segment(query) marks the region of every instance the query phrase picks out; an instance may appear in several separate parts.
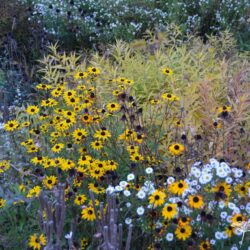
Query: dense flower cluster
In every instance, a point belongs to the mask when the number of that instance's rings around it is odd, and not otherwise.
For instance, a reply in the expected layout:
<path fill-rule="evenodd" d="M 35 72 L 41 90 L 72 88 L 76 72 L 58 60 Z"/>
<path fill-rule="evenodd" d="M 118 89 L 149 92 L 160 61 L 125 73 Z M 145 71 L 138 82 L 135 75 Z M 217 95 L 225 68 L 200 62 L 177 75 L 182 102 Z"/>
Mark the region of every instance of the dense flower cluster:
<path fill-rule="evenodd" d="M 124 0 L 111 0 L 107 2 L 99 0 L 95 1 L 90 0 L 86 1 L 75 0 L 71 1 L 41 0 L 33 0 L 30 9 L 31 17 L 29 18 L 44 24 L 44 28 L 46 32 L 59 36 L 63 35 L 67 32 L 71 32 L 77 39 L 83 39 L 92 42 L 104 42 L 111 41 L 117 38 L 121 38 L 126 40 L 130 40 L 142 34 L 147 29 L 156 27 L 163 28 L 170 22 L 176 22 L 186 26 L 189 31 L 199 31 L 204 34 L 214 32 L 228 28 L 235 28 L 239 26 L 244 30 L 248 23 L 246 10 L 249 5 L 249 1 L 224 1 L 215 3 L 208 1 L 190 1 L 168 2 L 162 1 L 144 0 L 143 4 Z M 24 3 L 28 3 L 31 1 L 23 0 L 19 0 Z M 85 37 L 81 37 L 83 33 Z"/>
<path fill-rule="evenodd" d="M 249 166 L 231 166 L 224 160 L 210 159 L 208 164 L 204 164 L 200 161 L 193 164 L 189 162 L 199 157 L 201 135 L 195 135 L 194 142 L 187 140 L 187 136 L 180 131 L 184 125 L 180 98 L 169 89 L 163 89 L 147 101 L 144 110 L 130 91 L 136 83 L 131 79 L 117 75 L 110 79 L 105 78 L 105 69 L 95 66 L 77 65 L 71 66 L 64 54 L 54 58 L 58 63 L 46 76 L 46 81 L 35 86 L 39 97 L 35 103 L 27 106 L 23 111 L 23 115 L 4 123 L 4 129 L 12 136 L 19 136 L 22 155 L 26 156 L 28 167 L 17 167 L 15 163 L 6 160 L 0 161 L 0 174 L 6 175 L 13 169 L 18 171 L 19 197 L 28 202 L 39 200 L 44 208 L 44 193 L 53 201 L 55 195 L 62 197 L 65 204 L 67 218 L 64 228 L 69 228 L 69 221 L 74 221 L 76 228 L 74 234 L 76 243 L 82 247 L 93 246 L 93 233 L 89 228 L 95 229 L 95 223 L 101 215 L 95 210 L 102 207 L 101 213 L 108 214 L 107 197 L 115 196 L 119 209 L 119 221 L 126 225 L 135 225 L 134 238 L 143 239 L 144 248 L 171 248 L 180 244 L 183 248 L 192 247 L 196 249 L 217 249 L 220 245 L 240 246 L 243 223 L 249 223 L 250 206 L 249 199 L 250 195 Z M 29 236 L 28 245 L 34 249 L 39 249 L 54 242 L 50 235 L 38 234 L 38 232 Z M 234 110 L 230 105 L 217 108 L 212 114 L 224 127 L 224 122 Z M 165 81 L 170 81 L 175 72 L 170 68 L 165 67 L 160 69 Z M 7 202 L 5 198 L 0 198 L 0 209 L 4 208 Z M 39 213 L 41 220 L 47 221 L 48 214 Z M 58 202 L 56 207 L 52 212 L 54 217 L 58 216 Z M 72 232 L 64 236 L 69 242 L 72 237 Z M 90 196 L 89 189 L 96 197 L 94 203 Z M 56 68 L 57 77 L 52 71 Z M 59 196 L 61 187 L 63 195 Z M 151 236 L 144 240 L 145 235 Z M 103 85 L 107 86 L 104 92 Z"/>

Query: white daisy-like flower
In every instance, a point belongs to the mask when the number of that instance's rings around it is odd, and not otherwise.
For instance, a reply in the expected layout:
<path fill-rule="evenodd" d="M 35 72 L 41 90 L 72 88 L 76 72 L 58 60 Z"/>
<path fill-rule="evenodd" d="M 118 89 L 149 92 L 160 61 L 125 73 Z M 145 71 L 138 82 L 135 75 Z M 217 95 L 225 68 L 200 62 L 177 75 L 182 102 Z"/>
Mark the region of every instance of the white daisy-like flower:
<path fill-rule="evenodd" d="M 243 175 L 243 171 L 239 169 L 236 171 L 235 170 L 234 177 L 237 178 L 241 178 Z"/>
<path fill-rule="evenodd" d="M 144 199 L 146 197 L 146 193 L 144 191 L 140 190 L 137 194 L 136 196 L 140 199 Z"/>
<path fill-rule="evenodd" d="M 224 169 L 224 168 L 220 166 L 216 168 L 216 175 L 220 177 L 220 178 L 224 178 L 227 177 L 228 174 L 227 173 Z"/>
<path fill-rule="evenodd" d="M 223 201 L 219 201 L 219 208 L 223 209 L 225 206 L 225 202 Z"/>
<path fill-rule="evenodd" d="M 133 205 L 129 202 L 127 202 L 126 205 L 127 208 L 129 208 Z"/>
<path fill-rule="evenodd" d="M 140 206 L 141 207 L 138 207 L 136 211 L 137 211 L 137 214 L 141 216 L 142 215 L 143 215 L 145 210 L 144 207 Z"/>
<path fill-rule="evenodd" d="M 173 241 L 174 237 L 173 233 L 168 233 L 166 236 L 166 240 L 170 242 Z"/>
<path fill-rule="evenodd" d="M 222 232 L 222 237 L 223 239 L 227 239 L 229 237 L 227 232 L 223 231 L 225 232 Z"/>
<path fill-rule="evenodd" d="M 106 190 L 107 195 L 108 194 L 113 194 L 111 193 L 115 192 L 115 188 L 114 187 L 109 185 L 107 189 Z"/>
<path fill-rule="evenodd" d="M 212 158 L 211 160 L 210 158 L 210 165 L 214 168 L 216 168 L 220 165 L 219 161 L 215 160 L 217 159 Z"/>
<path fill-rule="evenodd" d="M 233 210 L 237 207 L 236 206 L 234 203 L 230 202 L 228 202 L 228 208 L 232 210 Z"/>
<path fill-rule="evenodd" d="M 120 181 L 119 185 L 124 189 L 124 187 L 125 189 L 128 184 L 128 182 L 124 181 Z"/>
<path fill-rule="evenodd" d="M 206 184 L 210 182 L 212 180 L 213 176 L 212 174 L 206 173 L 207 174 L 202 174 L 200 178 L 199 177 L 199 182 L 202 184 Z"/>
<path fill-rule="evenodd" d="M 222 233 L 218 231 L 216 232 L 215 233 L 215 238 L 218 240 L 222 239 Z"/>
<path fill-rule="evenodd" d="M 123 196 L 129 197 L 131 194 L 132 193 L 128 190 L 124 190 L 123 194 L 125 195 Z"/>
<path fill-rule="evenodd" d="M 132 223 L 132 219 L 128 217 L 128 218 L 125 219 L 125 223 L 128 225 L 130 225 Z"/>
<path fill-rule="evenodd" d="M 119 192 L 123 191 L 123 187 L 122 187 L 118 185 L 118 186 L 115 187 L 115 191 Z"/>
<path fill-rule="evenodd" d="M 227 215 L 227 213 L 228 212 L 225 211 L 221 212 L 220 216 L 222 219 L 226 219 Z"/>
<path fill-rule="evenodd" d="M 235 228 L 234 233 L 238 236 L 242 235 L 242 233 L 243 233 L 241 228 Z"/>
<path fill-rule="evenodd" d="M 232 216 L 228 216 L 226 219 L 228 223 L 231 223 L 232 221 Z"/>
<path fill-rule="evenodd" d="M 227 177 L 225 180 L 225 181 L 227 184 L 231 184 L 233 181 L 234 180 L 230 177 Z"/>
<path fill-rule="evenodd" d="M 153 172 L 153 168 L 149 167 L 145 169 L 146 174 L 152 174 Z"/>
<path fill-rule="evenodd" d="M 127 176 L 127 181 L 131 181 L 135 179 L 135 175 L 132 173 Z"/>
<path fill-rule="evenodd" d="M 170 185 L 171 184 L 175 181 L 175 178 L 173 177 L 168 177 L 167 179 L 167 183 Z"/>
<path fill-rule="evenodd" d="M 238 250 L 238 247 L 235 245 L 231 247 L 231 250 Z"/>
<path fill-rule="evenodd" d="M 211 245 L 215 245 L 216 244 L 216 240 L 212 239 L 211 238 L 210 243 Z"/>

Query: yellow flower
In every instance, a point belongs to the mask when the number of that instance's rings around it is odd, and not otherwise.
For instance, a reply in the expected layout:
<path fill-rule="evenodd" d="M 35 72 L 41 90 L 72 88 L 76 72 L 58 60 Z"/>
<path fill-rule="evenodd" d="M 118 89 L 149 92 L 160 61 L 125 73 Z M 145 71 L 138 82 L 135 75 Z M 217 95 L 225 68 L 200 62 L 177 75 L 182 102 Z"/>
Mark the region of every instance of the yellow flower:
<path fill-rule="evenodd" d="M 211 250 L 212 248 L 210 243 L 207 239 L 206 241 L 201 242 L 199 246 L 199 250 Z"/>
<path fill-rule="evenodd" d="M 84 155 L 79 158 L 78 163 L 80 166 L 85 166 L 83 165 L 89 166 L 92 159 L 92 157 L 88 155 Z"/>
<path fill-rule="evenodd" d="M 34 115 L 38 113 L 39 112 L 39 108 L 37 106 L 31 105 L 32 106 L 28 106 L 26 110 L 26 112 L 30 115 Z"/>
<path fill-rule="evenodd" d="M 76 139 L 85 139 L 86 138 L 88 134 L 86 130 L 84 129 L 79 128 L 75 130 L 74 130 L 73 134 L 73 138 Z"/>
<path fill-rule="evenodd" d="M 157 190 L 155 190 L 151 195 L 149 198 L 149 203 L 154 205 L 154 207 L 155 207 L 159 206 L 163 204 L 166 197 L 166 194 L 164 192 Z"/>
<path fill-rule="evenodd" d="M 183 226 L 178 226 L 175 231 L 175 234 L 178 239 L 181 240 L 185 241 L 186 239 L 190 237 L 192 233 L 192 229 L 190 225 L 187 225 Z"/>
<path fill-rule="evenodd" d="M 102 130 L 97 130 L 94 135 L 94 138 L 101 139 L 99 140 L 103 139 L 103 140 L 107 139 L 111 137 L 111 134 L 108 130 L 104 129 L 100 129 Z"/>
<path fill-rule="evenodd" d="M 168 187 L 168 191 L 171 193 L 179 195 L 182 195 L 184 191 L 188 188 L 188 185 L 185 181 L 181 180 L 176 182 L 175 182 L 169 185 Z"/>
<path fill-rule="evenodd" d="M 227 113 L 232 112 L 232 108 L 229 106 L 222 106 L 224 107 L 219 107 L 217 111 L 219 112 L 217 113 L 229 112 Z"/>
<path fill-rule="evenodd" d="M 97 182 L 93 183 L 89 183 L 88 185 L 88 189 L 92 191 L 97 194 L 100 194 L 105 193 L 105 188 L 101 187 Z"/>
<path fill-rule="evenodd" d="M 0 162 L 0 173 L 2 173 L 6 171 L 10 168 L 10 164 L 9 161 L 5 160 L 1 161 Z"/>
<path fill-rule="evenodd" d="M 19 125 L 17 121 L 15 120 L 11 120 L 9 121 L 5 124 L 4 125 L 4 129 L 7 131 L 11 132 L 18 128 Z"/>
<path fill-rule="evenodd" d="M 1 198 L 0 199 L 0 208 L 4 207 L 6 203 L 6 200 Z"/>
<path fill-rule="evenodd" d="M 41 187 L 40 186 L 36 186 L 31 189 L 29 191 L 27 195 L 27 199 L 28 198 L 38 197 L 41 191 Z"/>
<path fill-rule="evenodd" d="M 144 159 L 144 157 L 138 153 L 134 153 L 130 155 L 130 160 L 134 162 L 137 162 L 145 160 Z"/>
<path fill-rule="evenodd" d="M 96 219 L 96 217 L 94 213 L 94 210 L 92 206 L 90 206 L 85 208 L 84 208 L 81 213 L 82 215 L 82 219 L 89 220 L 87 221 L 92 221 Z"/>
<path fill-rule="evenodd" d="M 176 143 L 172 144 L 171 144 L 168 149 L 171 154 L 175 156 L 176 156 L 180 155 L 184 152 L 185 148 L 182 144 Z"/>
<path fill-rule="evenodd" d="M 120 104 L 116 103 L 109 103 L 108 105 L 107 103 L 107 108 L 109 112 L 114 112 L 119 110 L 120 108 Z"/>
<path fill-rule="evenodd" d="M 41 105 L 43 107 L 52 107 L 57 105 L 58 103 L 58 102 L 51 98 L 46 99 L 48 100 L 42 100 Z"/>
<path fill-rule="evenodd" d="M 163 68 L 162 71 L 163 74 L 166 75 L 171 76 L 173 73 L 172 69 L 168 68 Z"/>
<path fill-rule="evenodd" d="M 244 217 L 242 214 L 234 214 L 232 217 L 231 222 L 232 220 L 232 226 L 236 226 L 236 227 L 241 225 L 241 224 L 247 220 L 245 215 Z"/>
<path fill-rule="evenodd" d="M 88 75 L 88 73 L 86 72 L 78 71 L 80 72 L 76 72 L 74 75 L 74 78 L 77 80 L 86 78 Z"/>
<path fill-rule="evenodd" d="M 52 86 L 50 85 L 44 84 L 40 83 L 42 84 L 38 84 L 36 87 L 37 89 L 42 90 L 47 90 L 52 88 Z"/>
<path fill-rule="evenodd" d="M 103 148 L 103 142 L 101 140 L 98 140 L 91 142 L 91 147 L 96 150 L 99 150 Z"/>
<path fill-rule="evenodd" d="M 99 75 L 100 73 L 100 69 L 95 67 L 89 67 L 87 70 L 89 74 L 94 75 Z"/>
<path fill-rule="evenodd" d="M 74 201 L 75 204 L 78 205 L 82 205 L 87 199 L 85 195 L 77 195 Z"/>
<path fill-rule="evenodd" d="M 204 202 L 203 201 L 203 197 L 200 195 L 190 195 L 188 199 L 189 206 L 193 208 L 199 209 L 203 206 Z"/>
<path fill-rule="evenodd" d="M 53 176 L 46 176 L 46 177 L 43 181 L 44 186 L 48 188 L 48 189 L 52 189 L 56 183 L 57 181 L 57 177 L 52 175 Z"/>
<path fill-rule="evenodd" d="M 28 245 L 35 250 L 38 249 L 36 250 L 40 250 L 42 246 L 45 246 L 46 244 L 46 239 L 44 235 L 42 233 L 39 237 L 37 234 L 34 234 L 30 236 Z"/>
<path fill-rule="evenodd" d="M 162 215 L 164 218 L 169 220 L 175 217 L 175 216 L 178 212 L 177 209 L 177 205 L 175 204 L 169 204 L 165 206 L 164 207 L 162 211 Z"/>
<path fill-rule="evenodd" d="M 214 188 L 213 187 L 211 191 L 217 193 L 223 194 L 225 197 L 220 196 L 223 198 L 228 198 L 230 195 L 232 191 L 230 185 L 225 182 L 220 182 L 222 183 L 218 183 Z"/>
<path fill-rule="evenodd" d="M 91 123 L 93 119 L 91 115 L 87 114 L 85 114 L 81 116 L 81 121 L 86 124 L 90 124 Z"/>
<path fill-rule="evenodd" d="M 51 148 L 53 149 L 50 149 L 54 152 L 58 153 L 59 152 L 64 148 L 64 144 L 60 143 L 56 144 Z"/>

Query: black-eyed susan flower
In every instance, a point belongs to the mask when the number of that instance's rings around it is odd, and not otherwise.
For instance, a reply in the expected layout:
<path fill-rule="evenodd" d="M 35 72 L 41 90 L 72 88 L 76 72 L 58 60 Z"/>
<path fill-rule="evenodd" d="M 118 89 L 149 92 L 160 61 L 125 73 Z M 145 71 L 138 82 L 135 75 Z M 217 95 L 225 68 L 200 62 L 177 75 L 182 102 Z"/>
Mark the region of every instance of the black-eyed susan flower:
<path fill-rule="evenodd" d="M 6 203 L 6 200 L 2 198 L 0 198 L 0 208 L 4 207 Z"/>
<path fill-rule="evenodd" d="M 93 191 L 94 193 L 99 194 L 105 193 L 105 188 L 104 188 L 97 182 L 93 183 L 89 183 L 88 186 L 89 190 Z"/>
<path fill-rule="evenodd" d="M 66 98 L 65 101 L 68 106 L 73 106 L 77 105 L 80 101 L 80 98 L 78 97 L 72 97 L 70 98 Z"/>
<path fill-rule="evenodd" d="M 211 250 L 212 248 L 210 243 L 207 239 L 206 241 L 202 241 L 199 245 L 199 250 Z"/>
<path fill-rule="evenodd" d="M 91 147 L 96 150 L 99 150 L 103 148 L 103 142 L 101 140 L 98 140 L 91 142 Z"/>
<path fill-rule="evenodd" d="M 136 153 L 131 154 L 130 156 L 130 160 L 134 162 L 137 162 L 145 160 L 144 159 L 144 157 L 140 154 L 136 152 Z"/>
<path fill-rule="evenodd" d="M 0 161 L 0 173 L 2 173 L 6 171 L 10 168 L 10 162 L 6 160 L 2 160 L 4 161 Z"/>
<path fill-rule="evenodd" d="M 177 239 L 185 241 L 186 239 L 190 237 L 192 233 L 192 229 L 190 225 L 187 225 L 183 226 L 178 226 L 175 231 L 175 236 L 176 234 Z"/>
<path fill-rule="evenodd" d="M 92 157 L 89 155 L 84 155 L 80 156 L 80 157 L 78 161 L 78 164 L 81 166 L 85 166 L 83 165 L 89 166 L 91 161 L 92 161 Z"/>
<path fill-rule="evenodd" d="M 232 112 L 232 108 L 229 106 L 225 106 L 217 108 L 217 112 L 219 117 L 224 118 L 226 118 L 229 114 L 230 113 Z"/>
<path fill-rule="evenodd" d="M 82 128 L 77 128 L 79 129 L 74 130 L 73 134 L 73 138 L 76 139 L 81 139 L 86 138 L 88 134 L 86 130 Z"/>
<path fill-rule="evenodd" d="M 27 199 L 28 198 L 38 197 L 39 196 L 41 191 L 41 187 L 40 186 L 36 186 L 31 189 L 29 191 L 27 195 Z"/>
<path fill-rule="evenodd" d="M 204 204 L 203 197 L 200 195 L 190 195 L 188 198 L 188 202 L 189 206 L 196 209 L 200 209 Z"/>
<path fill-rule="evenodd" d="M 149 198 L 149 203 L 153 205 L 155 207 L 157 207 L 163 204 L 165 200 L 166 196 L 167 195 L 163 192 L 159 190 L 155 190 L 151 195 Z"/>
<path fill-rule="evenodd" d="M 12 132 L 18 128 L 19 126 L 18 122 L 16 121 L 18 120 L 9 120 L 8 122 L 4 124 L 4 129 L 7 131 Z"/>
<path fill-rule="evenodd" d="M 229 238 L 231 238 L 235 233 L 235 231 L 236 227 L 234 226 L 229 225 L 227 226 L 225 231 Z"/>
<path fill-rule="evenodd" d="M 56 185 L 57 181 L 57 177 L 52 175 L 50 176 L 46 176 L 44 180 L 43 179 L 43 183 L 46 188 L 51 189 Z"/>
<path fill-rule="evenodd" d="M 108 103 L 107 106 L 107 110 L 110 112 L 114 112 L 119 110 L 120 108 L 120 104 L 118 103 L 111 102 L 113 103 Z"/>
<path fill-rule="evenodd" d="M 87 238 L 83 238 L 82 240 L 81 238 L 80 245 L 81 243 L 81 248 L 82 250 L 85 249 L 88 244 L 88 239 Z"/>
<path fill-rule="evenodd" d="M 34 234 L 30 236 L 29 239 L 29 244 L 28 242 L 29 247 L 34 248 L 32 249 L 37 250 L 35 249 L 39 250 L 44 246 L 46 245 L 46 239 L 44 235 L 42 234 L 40 235 Z"/>
<path fill-rule="evenodd" d="M 75 167 L 75 165 L 74 161 L 73 161 L 69 159 L 63 159 L 62 164 L 61 162 L 60 167 L 63 171 L 67 171 Z"/>
<path fill-rule="evenodd" d="M 173 155 L 176 156 L 181 155 L 185 150 L 185 148 L 182 144 L 176 143 L 172 144 L 168 147 L 169 152 Z"/>
<path fill-rule="evenodd" d="M 76 79 L 77 80 L 86 78 L 88 75 L 88 73 L 83 71 L 79 71 L 74 74 L 74 79 Z"/>
<path fill-rule="evenodd" d="M 168 191 L 171 193 L 179 195 L 182 195 L 184 191 L 188 189 L 188 185 L 185 181 L 181 180 L 176 182 L 175 182 L 169 185 L 168 187 Z"/>
<path fill-rule="evenodd" d="M 87 199 L 85 195 L 81 194 L 80 194 L 76 196 L 74 202 L 76 205 L 83 205 L 84 203 Z"/>
<path fill-rule="evenodd" d="M 106 129 L 103 129 L 95 131 L 94 138 L 96 138 L 102 140 L 103 140 L 107 139 L 111 137 L 111 133 Z"/>
<path fill-rule="evenodd" d="M 77 92 L 74 90 L 66 90 L 68 91 L 64 91 L 63 97 L 65 98 L 63 99 L 68 99 L 74 97 L 75 97 Z"/>
<path fill-rule="evenodd" d="M 90 207 L 83 208 L 82 213 L 81 211 L 82 219 L 84 219 L 89 221 L 93 221 L 97 218 L 96 217 L 94 213 L 94 210 L 92 206 L 88 206 Z"/>
<path fill-rule="evenodd" d="M 53 152 L 58 153 L 64 148 L 64 144 L 62 143 L 58 143 L 54 145 L 51 149 Z"/>
<path fill-rule="evenodd" d="M 247 217 L 239 213 L 237 213 L 233 215 L 231 220 L 232 226 L 236 226 L 235 227 L 239 226 L 248 219 L 245 218 Z"/>
<path fill-rule="evenodd" d="M 163 74 L 166 75 L 170 76 L 174 73 L 173 72 L 171 68 L 163 68 L 162 71 Z"/>
<path fill-rule="evenodd" d="M 103 176 L 105 172 L 104 173 L 104 169 L 97 168 L 93 168 L 92 170 L 91 168 L 89 172 L 91 177 L 97 179 L 98 179 Z"/>
<path fill-rule="evenodd" d="M 225 182 L 219 182 L 221 183 L 217 183 L 217 184 L 214 188 L 213 187 L 211 191 L 214 192 L 220 196 L 217 197 L 224 199 L 224 198 L 228 198 L 230 195 L 232 191 L 230 185 Z"/>
<path fill-rule="evenodd" d="M 162 217 L 163 215 L 164 219 L 168 219 L 169 220 L 175 217 L 175 216 L 178 212 L 177 208 L 177 204 L 167 204 L 162 210 Z"/>
<path fill-rule="evenodd" d="M 91 115 L 86 113 L 87 114 L 83 114 L 81 117 L 81 121 L 86 124 L 90 124 L 92 122 L 93 118 Z"/>
<path fill-rule="evenodd" d="M 52 107 L 58 105 L 58 102 L 55 100 L 51 98 L 46 99 L 48 100 L 42 100 L 41 102 L 41 106 L 44 107 Z"/>
<path fill-rule="evenodd" d="M 28 106 L 26 110 L 27 114 L 32 115 L 34 115 L 38 113 L 40 109 L 36 106 L 35 105 L 32 105 Z"/>
<path fill-rule="evenodd" d="M 38 84 L 36 87 L 37 89 L 42 90 L 48 90 L 52 88 L 52 86 L 47 84 L 41 83 L 42 84 Z"/>
<path fill-rule="evenodd" d="M 99 68 L 95 67 L 89 67 L 87 70 L 89 74 L 94 75 L 99 75 L 101 73 Z"/>
<path fill-rule="evenodd" d="M 173 101 L 177 101 L 181 99 L 175 95 L 168 93 L 163 93 L 161 97 L 162 99 L 168 101 L 172 102 Z"/>
<path fill-rule="evenodd" d="M 234 188 L 236 192 L 237 192 L 240 197 L 246 197 L 248 196 L 248 192 L 250 191 L 248 191 L 250 187 L 250 182 L 245 182 L 237 184 Z"/>

